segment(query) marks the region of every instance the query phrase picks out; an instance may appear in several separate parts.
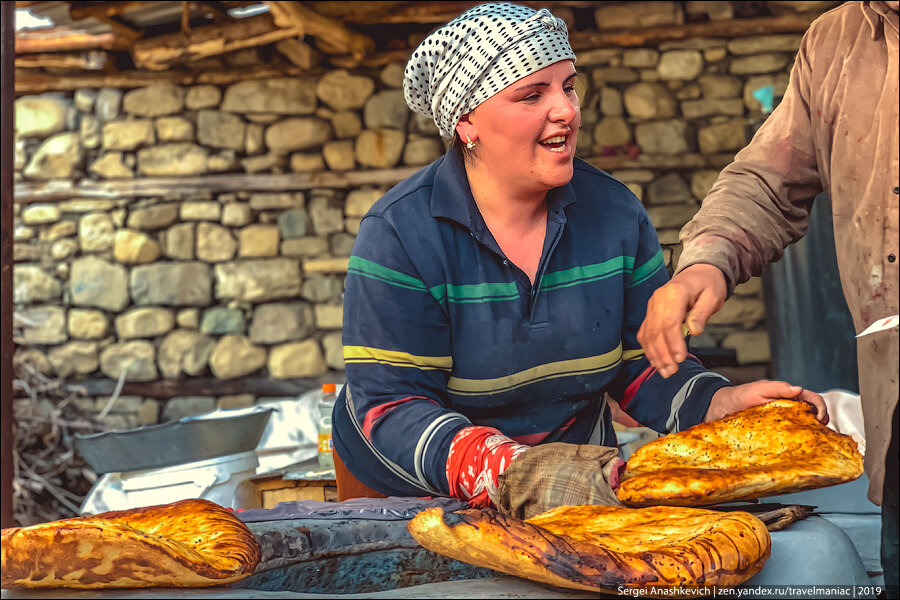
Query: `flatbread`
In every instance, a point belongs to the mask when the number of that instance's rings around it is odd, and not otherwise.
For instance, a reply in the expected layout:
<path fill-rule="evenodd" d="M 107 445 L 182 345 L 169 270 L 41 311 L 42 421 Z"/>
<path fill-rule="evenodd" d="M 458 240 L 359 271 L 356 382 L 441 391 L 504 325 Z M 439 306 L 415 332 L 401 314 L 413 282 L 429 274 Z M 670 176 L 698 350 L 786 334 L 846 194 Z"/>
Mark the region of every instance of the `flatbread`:
<path fill-rule="evenodd" d="M 539 582 L 568 588 L 616 593 L 619 586 L 736 586 L 760 571 L 771 551 L 770 536 L 763 522 L 747 512 L 722 512 L 680 507 L 655 507 L 643 509 L 586 505 L 559 507 L 523 521 L 492 510 L 465 510 L 444 514 L 440 508 L 430 508 L 413 518 L 408 527 L 414 538 L 423 546 L 444 556 Z"/>
<path fill-rule="evenodd" d="M 259 545 L 250 530 L 233 514 L 212 502 L 200 499 L 189 499 L 165 505 L 103 513 L 90 517 L 71 518 L 27 527 L 2 529 L 2 588 L 113 588 L 163 586 L 186 587 L 204 587 L 235 582 L 253 573 L 261 557 Z"/>
<path fill-rule="evenodd" d="M 678 506 L 697 506 L 744 500 L 829 486 L 853 480 L 863 474 L 863 458 L 851 437 L 832 431 L 815 419 L 815 410 L 809 403 L 790 400 L 778 400 L 741 411 L 717 421 L 698 425 L 653 441 L 641 447 L 629 458 L 617 495 L 620 501 L 629 506 L 669 505 Z"/>

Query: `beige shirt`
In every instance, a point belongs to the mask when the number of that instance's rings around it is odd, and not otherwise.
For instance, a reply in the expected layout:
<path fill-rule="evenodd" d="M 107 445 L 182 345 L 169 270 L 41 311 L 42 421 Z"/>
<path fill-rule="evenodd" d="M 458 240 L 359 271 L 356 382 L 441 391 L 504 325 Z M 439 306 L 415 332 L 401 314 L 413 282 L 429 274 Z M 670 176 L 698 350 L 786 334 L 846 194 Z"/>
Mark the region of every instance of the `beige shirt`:
<path fill-rule="evenodd" d="M 761 274 L 765 265 L 782 257 L 784 247 L 805 235 L 808 225 L 807 202 L 824 189 L 831 194 L 837 258 L 842 285 L 857 333 L 877 319 L 898 313 L 898 185 L 900 181 L 898 170 L 898 92 L 898 2 L 848 2 L 816 19 L 802 39 L 785 96 L 751 141 L 721 173 L 696 216 L 680 233 L 684 247 L 678 270 L 697 263 L 713 264 L 723 270 L 730 287 Z M 885 459 L 891 434 L 891 418 L 898 401 L 898 328 L 859 338 L 858 357 L 867 449 L 865 464 L 870 481 L 869 498 L 877 504 L 881 501 Z"/>

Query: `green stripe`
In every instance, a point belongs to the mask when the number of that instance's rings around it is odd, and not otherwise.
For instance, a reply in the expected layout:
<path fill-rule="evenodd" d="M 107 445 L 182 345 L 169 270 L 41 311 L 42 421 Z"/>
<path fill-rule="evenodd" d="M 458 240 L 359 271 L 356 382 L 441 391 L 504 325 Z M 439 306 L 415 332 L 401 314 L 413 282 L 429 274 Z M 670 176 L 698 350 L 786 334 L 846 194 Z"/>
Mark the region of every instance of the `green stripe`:
<path fill-rule="evenodd" d="M 661 248 L 653 257 L 644 264 L 634 270 L 630 287 L 637 285 L 645 281 L 652 276 L 659 270 L 665 266 Z"/>
<path fill-rule="evenodd" d="M 634 257 L 619 256 L 600 263 L 575 267 L 561 271 L 545 274 L 541 280 L 541 290 L 545 291 L 578 285 L 611 277 L 633 269 Z"/>
<path fill-rule="evenodd" d="M 380 281 L 403 288 L 424 291 L 428 290 L 422 281 L 416 278 L 383 266 L 371 261 L 358 257 L 352 256 L 349 261 L 348 272 Z"/>
<path fill-rule="evenodd" d="M 496 301 L 506 301 L 518 299 L 518 290 L 515 282 L 501 282 L 499 283 L 465 284 L 461 285 L 445 284 L 434 286 L 428 290 L 439 303 L 446 298 L 449 303 L 478 303 Z"/>

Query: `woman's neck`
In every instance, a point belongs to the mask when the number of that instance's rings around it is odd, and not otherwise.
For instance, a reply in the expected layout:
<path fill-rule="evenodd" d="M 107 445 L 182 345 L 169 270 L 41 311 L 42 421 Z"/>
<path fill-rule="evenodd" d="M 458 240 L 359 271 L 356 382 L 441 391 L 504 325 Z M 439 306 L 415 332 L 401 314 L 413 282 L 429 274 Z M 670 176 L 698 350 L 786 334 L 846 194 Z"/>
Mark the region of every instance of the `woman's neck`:
<path fill-rule="evenodd" d="M 480 163 L 476 165 L 466 164 L 465 168 L 471 192 L 481 213 L 488 225 L 495 224 L 507 229 L 518 230 L 531 230 L 537 225 L 543 227 L 546 221 L 546 198 L 547 190 L 524 189 L 521 183 L 506 180 L 501 176 L 486 173 L 486 169 Z"/>

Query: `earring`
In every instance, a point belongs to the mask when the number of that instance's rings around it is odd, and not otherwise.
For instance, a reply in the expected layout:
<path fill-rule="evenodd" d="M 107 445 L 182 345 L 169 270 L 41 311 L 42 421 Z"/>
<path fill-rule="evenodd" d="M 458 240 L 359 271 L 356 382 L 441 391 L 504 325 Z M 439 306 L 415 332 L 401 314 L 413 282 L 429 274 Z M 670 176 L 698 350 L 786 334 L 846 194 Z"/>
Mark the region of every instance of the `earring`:
<path fill-rule="evenodd" d="M 476 142 L 471 140 L 469 136 L 467 134 L 467 141 L 465 145 L 468 150 L 471 150 L 475 148 Z"/>

